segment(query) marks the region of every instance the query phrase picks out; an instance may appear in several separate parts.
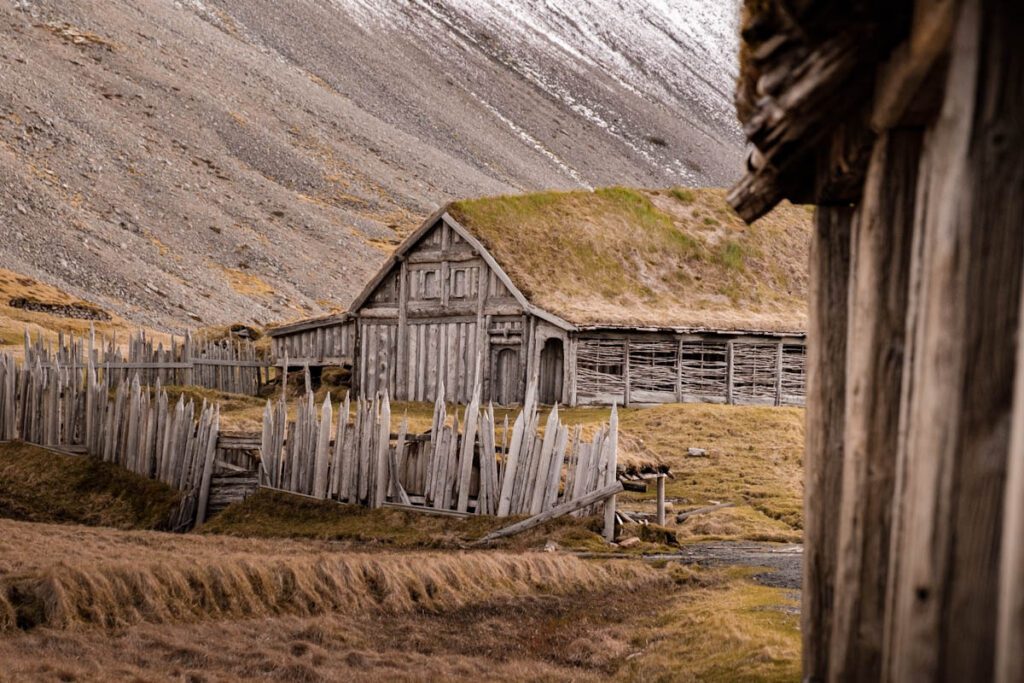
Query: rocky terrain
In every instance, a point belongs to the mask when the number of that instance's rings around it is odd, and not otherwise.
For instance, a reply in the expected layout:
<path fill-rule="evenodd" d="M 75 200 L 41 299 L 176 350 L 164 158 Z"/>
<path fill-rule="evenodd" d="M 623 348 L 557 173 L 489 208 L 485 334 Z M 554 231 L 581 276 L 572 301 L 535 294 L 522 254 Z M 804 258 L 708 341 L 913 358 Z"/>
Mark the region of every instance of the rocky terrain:
<path fill-rule="evenodd" d="M 264 323 L 345 307 L 397 240 L 436 207 L 452 198 L 540 189 L 626 185 L 653 187 L 727 184 L 741 167 L 741 144 L 731 102 L 738 4 L 701 0 L 515 0 L 14 0 L 0 7 L 0 266 L 50 283 L 138 324 L 166 329 L 237 320 Z"/>

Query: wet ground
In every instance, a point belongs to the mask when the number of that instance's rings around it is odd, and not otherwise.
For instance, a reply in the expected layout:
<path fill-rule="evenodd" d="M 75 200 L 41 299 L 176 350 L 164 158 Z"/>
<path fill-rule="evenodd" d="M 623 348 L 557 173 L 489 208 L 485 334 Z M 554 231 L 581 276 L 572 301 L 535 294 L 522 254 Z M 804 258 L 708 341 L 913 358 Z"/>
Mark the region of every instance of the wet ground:
<path fill-rule="evenodd" d="M 679 552 L 646 557 L 650 560 L 678 561 L 688 564 L 707 566 L 733 565 L 765 568 L 764 572 L 757 574 L 754 578 L 761 584 L 780 588 L 797 589 L 801 588 L 802 568 L 802 546 L 798 544 L 783 544 L 736 542 L 708 542 L 684 546 Z"/>

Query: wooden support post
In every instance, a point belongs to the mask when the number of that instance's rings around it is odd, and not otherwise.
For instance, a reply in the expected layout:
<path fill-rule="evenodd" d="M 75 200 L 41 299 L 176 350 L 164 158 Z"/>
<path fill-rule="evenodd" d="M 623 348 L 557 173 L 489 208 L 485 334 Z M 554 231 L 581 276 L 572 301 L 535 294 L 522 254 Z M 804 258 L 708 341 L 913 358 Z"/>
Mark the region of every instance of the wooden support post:
<path fill-rule="evenodd" d="M 776 353 L 775 372 L 775 387 L 774 391 L 775 395 L 774 402 L 775 406 L 782 406 L 782 382 L 783 368 L 784 346 L 780 340 L 777 345 Z"/>
<path fill-rule="evenodd" d="M 1024 187 L 1024 51 L 1020 46 L 1020 4 L 1012 0 L 964 0 L 959 6 L 941 114 L 926 134 L 917 196 L 928 208 L 918 213 L 912 262 L 903 435 L 898 458 L 891 591 L 891 615 L 882 675 L 889 680 L 992 680 L 995 675 L 996 615 L 1004 601 L 998 594 L 1006 470 L 1009 454 L 1024 245 L 1024 194 L 1006 189 Z M 1019 649 L 1005 655 L 1021 658 Z"/>
<path fill-rule="evenodd" d="M 396 400 L 413 400 L 408 379 L 411 357 L 409 345 L 409 329 L 407 316 L 408 306 L 408 266 L 406 261 L 403 257 L 399 273 L 397 346 L 396 351 L 397 356 L 396 363 L 397 375 L 396 379 L 395 396 Z"/>
<path fill-rule="evenodd" d="M 914 203 L 921 146 L 921 130 L 899 130 L 880 135 L 874 149 L 858 217 L 852 228 L 852 262 L 848 329 L 844 452 L 833 631 L 831 637 L 831 677 L 835 680 L 875 681 L 880 679 L 891 520 L 900 409 Z"/>
<path fill-rule="evenodd" d="M 804 547 L 802 611 L 803 669 L 805 681 L 825 681 L 828 675 L 829 634 L 831 630 L 838 520 L 837 502 L 841 491 L 846 383 L 845 366 L 847 331 L 847 302 L 850 261 L 850 234 L 854 208 L 822 206 L 816 210 L 810 257 L 810 306 L 807 367 L 808 373 L 804 503 Z"/>
<path fill-rule="evenodd" d="M 726 346 L 726 372 L 727 376 L 726 399 L 726 403 L 730 405 L 734 403 L 734 342 L 730 340 Z"/>
<path fill-rule="evenodd" d="M 681 403 L 683 399 L 682 388 L 683 347 L 683 340 L 681 336 L 677 341 L 675 368 L 676 377 L 675 378 L 675 399 L 676 403 Z"/>
<path fill-rule="evenodd" d="M 1024 659 L 1021 655 L 1024 650 L 1024 336 L 1018 332 L 1018 349 L 1010 452 L 1005 499 L 1006 503 L 1003 536 L 1003 557 L 1000 581 L 1000 595 L 996 667 L 996 680 L 1000 683 L 1015 683 L 1024 679 Z M 1024 291 L 1022 291 L 1020 321 L 1024 324 Z"/>
<path fill-rule="evenodd" d="M 665 507 L 666 503 L 665 498 L 666 478 L 667 478 L 665 474 L 659 474 L 656 479 L 657 485 L 657 524 L 660 526 L 664 526 L 666 521 L 666 511 Z"/>
<path fill-rule="evenodd" d="M 624 385 L 624 389 L 623 406 L 629 408 L 631 399 L 631 384 L 630 361 L 630 341 L 628 337 L 624 340 L 624 356 L 623 363 Z"/>

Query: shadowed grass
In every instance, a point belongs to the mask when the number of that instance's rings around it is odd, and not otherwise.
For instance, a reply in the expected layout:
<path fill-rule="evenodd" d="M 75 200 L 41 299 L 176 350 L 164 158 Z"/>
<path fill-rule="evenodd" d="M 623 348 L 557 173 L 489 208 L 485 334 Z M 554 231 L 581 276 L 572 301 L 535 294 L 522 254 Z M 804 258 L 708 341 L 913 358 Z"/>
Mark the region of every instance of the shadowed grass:
<path fill-rule="evenodd" d="M 459 548 L 482 537 L 491 531 L 514 523 L 518 518 L 500 518 L 484 516 L 471 516 L 464 519 L 383 508 L 375 510 L 355 505 L 343 505 L 330 501 L 319 501 L 275 491 L 261 490 L 242 503 L 231 506 L 202 527 L 202 533 L 259 538 L 283 538 L 340 541 L 397 549 L 424 548 Z M 543 547 L 549 539 L 563 547 L 591 551 L 606 551 L 607 545 L 600 536 L 602 520 L 563 517 L 499 542 L 496 547 L 522 549 Z"/>
<path fill-rule="evenodd" d="M 149 529 L 164 528 L 171 514 L 176 509 L 180 494 L 164 484 L 138 476 L 112 464 L 88 457 L 64 455 L 23 443 L 0 444 L 0 517 L 37 522 L 57 522 L 107 526 L 125 529 Z"/>

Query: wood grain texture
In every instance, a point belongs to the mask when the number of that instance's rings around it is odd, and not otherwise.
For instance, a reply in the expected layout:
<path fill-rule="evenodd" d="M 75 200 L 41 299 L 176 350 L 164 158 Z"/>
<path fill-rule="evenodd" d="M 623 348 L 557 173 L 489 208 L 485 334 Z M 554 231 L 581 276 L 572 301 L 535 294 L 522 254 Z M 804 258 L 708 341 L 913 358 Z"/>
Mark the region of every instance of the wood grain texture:
<path fill-rule="evenodd" d="M 844 451 L 844 430 L 846 383 L 847 311 L 850 264 L 850 237 L 854 211 L 853 207 L 817 207 L 811 250 L 807 377 L 807 419 L 804 488 L 804 586 L 802 611 L 803 659 L 804 679 L 808 681 L 827 681 L 829 642 L 832 623 L 836 548 L 839 523 L 836 502 L 840 498 Z"/>
<path fill-rule="evenodd" d="M 922 132 L 916 129 L 889 131 L 876 142 L 858 215 L 852 229 L 851 285 L 850 290 L 842 484 L 833 630 L 830 643 L 832 668 L 829 673 L 832 681 L 877 681 L 881 665 L 891 519 L 901 395 L 912 233 Z"/>
<path fill-rule="evenodd" d="M 892 588 L 893 612 L 884 673 L 889 679 L 986 680 L 993 678 L 1004 493 L 1016 359 L 1024 230 L 1024 195 L 1006 188 L 1024 188 L 1024 130 L 1024 60 L 1017 31 L 1023 17 L 1019 3 L 1002 0 L 967 0 L 960 6 L 942 112 L 926 139 L 919 194 L 929 204 L 915 228 L 919 236 L 912 273 L 917 287 L 910 300 L 915 323 L 907 405 L 897 540 L 893 551 L 901 556 Z"/>

